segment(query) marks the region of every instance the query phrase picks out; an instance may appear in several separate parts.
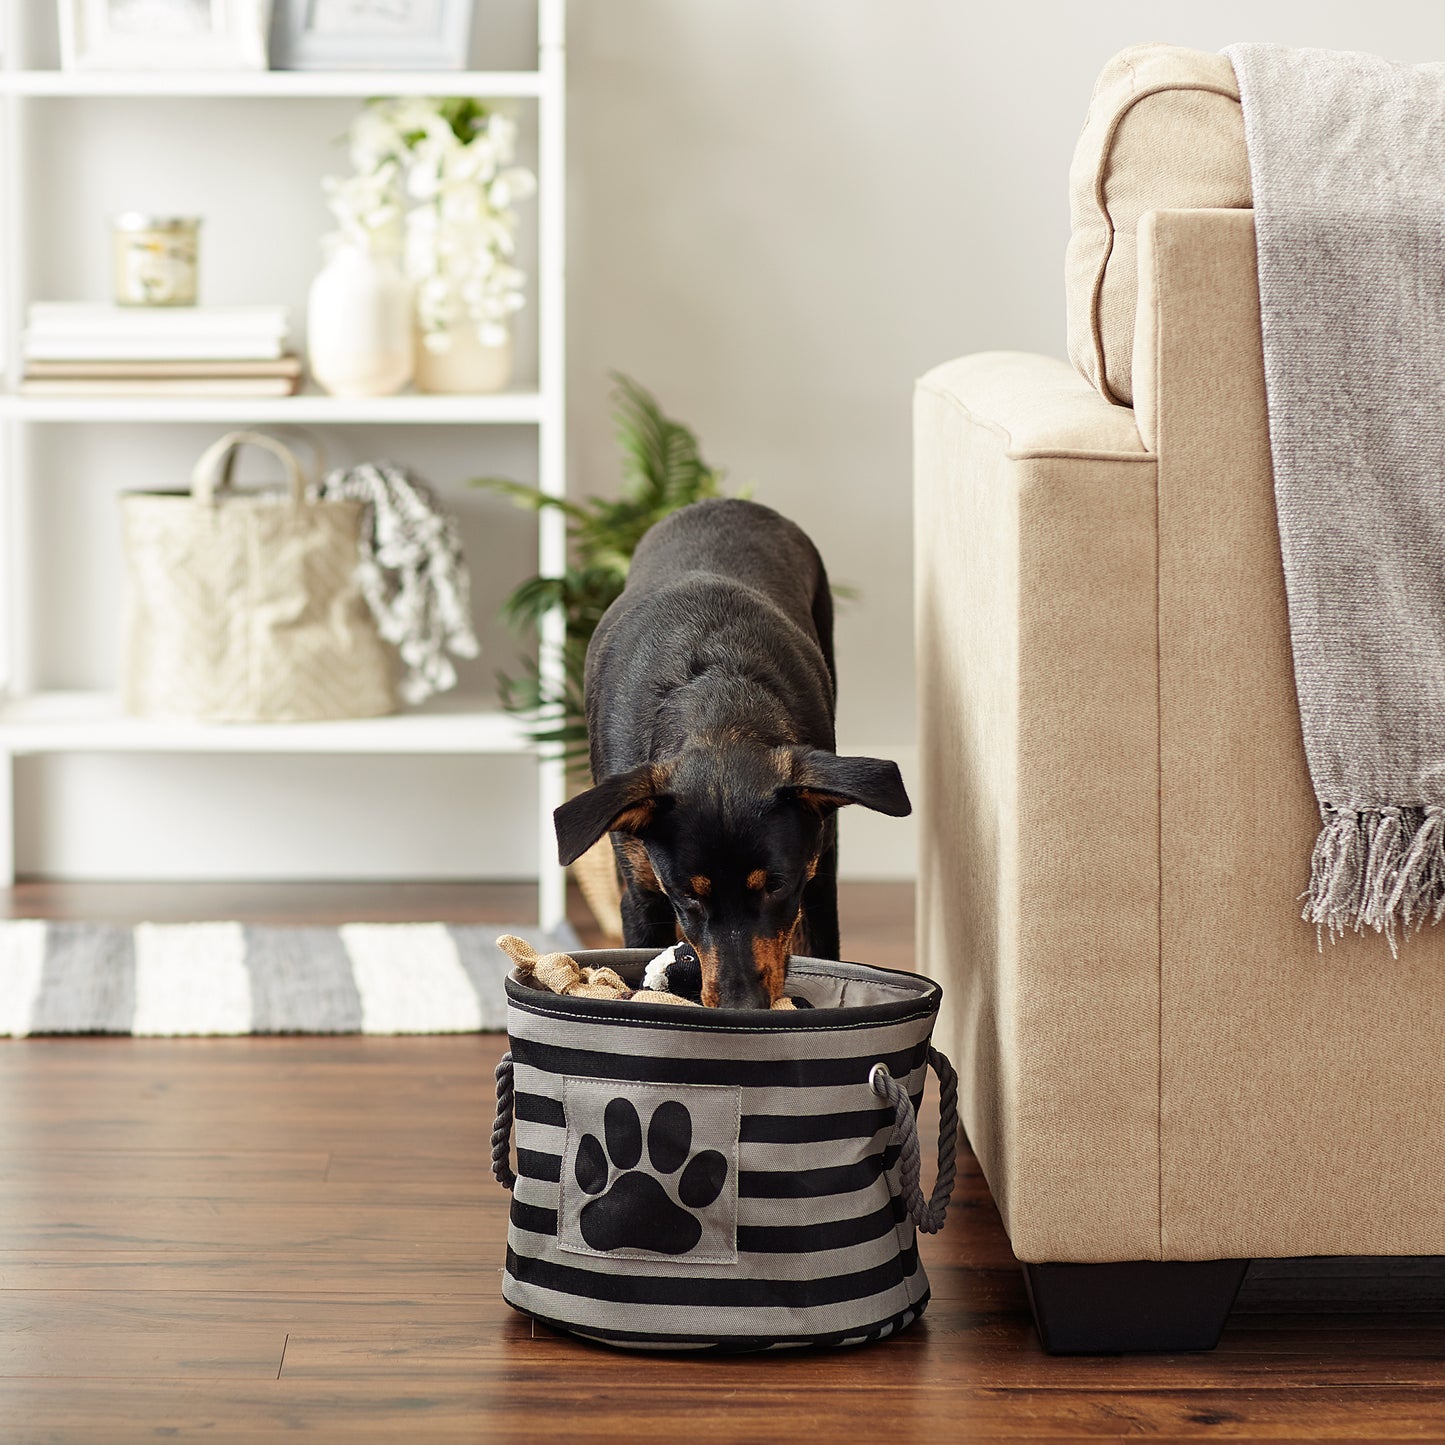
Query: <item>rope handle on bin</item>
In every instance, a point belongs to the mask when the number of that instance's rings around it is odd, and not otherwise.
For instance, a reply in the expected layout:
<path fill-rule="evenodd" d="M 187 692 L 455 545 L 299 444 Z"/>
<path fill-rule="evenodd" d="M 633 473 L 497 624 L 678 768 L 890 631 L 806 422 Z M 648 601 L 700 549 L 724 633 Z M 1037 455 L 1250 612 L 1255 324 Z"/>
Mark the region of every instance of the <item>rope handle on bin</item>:
<path fill-rule="evenodd" d="M 925 1200 L 921 1187 L 921 1151 L 914 1108 L 905 1087 L 893 1078 L 884 1062 L 873 1064 L 868 1081 L 874 1093 L 887 1102 L 894 1112 L 893 1140 L 899 1144 L 900 1184 L 905 1205 L 917 1228 L 924 1233 L 938 1233 L 943 1227 L 955 1179 L 958 1126 L 958 1075 L 945 1055 L 930 1045 L 927 1058 L 939 1080 L 940 1106 L 937 1179 L 930 1199 Z"/>
<path fill-rule="evenodd" d="M 512 1056 L 510 1050 L 502 1056 L 495 1070 L 496 1090 L 496 1111 L 491 1139 L 492 1171 L 499 1184 L 508 1191 L 512 1190 L 516 1182 L 516 1176 L 509 1165 L 510 1141 L 514 1103 L 513 1069 Z"/>

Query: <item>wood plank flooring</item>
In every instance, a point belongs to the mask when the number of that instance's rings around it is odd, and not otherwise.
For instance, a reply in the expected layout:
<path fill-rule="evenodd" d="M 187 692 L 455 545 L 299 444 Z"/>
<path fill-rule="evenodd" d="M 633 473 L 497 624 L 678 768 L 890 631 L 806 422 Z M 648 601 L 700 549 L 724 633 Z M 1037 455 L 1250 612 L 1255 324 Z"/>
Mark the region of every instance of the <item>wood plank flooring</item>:
<path fill-rule="evenodd" d="M 1254 1265 L 1219 1351 L 1208 1355 L 1056 1360 L 1042 1355 L 1029 1322 L 1023 1288 L 984 1182 L 969 1157 L 945 1233 L 922 1244 L 935 1295 L 925 1321 L 894 1341 L 857 1352 L 728 1360 L 631 1357 L 572 1343 L 519 1317 L 499 1299 L 507 1201 L 486 1170 L 491 1070 L 504 1044 L 497 1036 L 399 1039 L 39 1040 L 0 1044 L 0 1441 L 17 1442 L 356 1440 L 890 1441 L 1118 1439 L 1445 1439 L 1445 1269 L 1439 1261 L 1329 1260 Z M 0 914 L 108 918 L 240 918 L 322 922 L 351 918 L 518 919 L 532 907 L 529 891 L 462 886 L 29 886 L 0 895 Z M 911 897 L 906 887 L 853 885 L 842 896 L 848 955 L 904 966 L 911 946 Z"/>

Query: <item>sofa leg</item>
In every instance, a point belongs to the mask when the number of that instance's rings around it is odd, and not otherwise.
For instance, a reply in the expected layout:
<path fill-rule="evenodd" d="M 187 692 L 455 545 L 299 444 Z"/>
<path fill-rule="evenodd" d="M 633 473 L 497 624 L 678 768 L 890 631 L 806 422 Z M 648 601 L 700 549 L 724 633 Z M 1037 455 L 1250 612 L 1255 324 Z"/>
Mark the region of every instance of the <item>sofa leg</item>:
<path fill-rule="evenodd" d="M 1249 1260 L 1143 1262 L 1097 1264 L 1023 1263 L 1022 1267 L 1034 1319 L 1045 1350 L 1052 1354 L 1095 1354 L 1203 1350 L 1215 1348 L 1247 1268 Z"/>

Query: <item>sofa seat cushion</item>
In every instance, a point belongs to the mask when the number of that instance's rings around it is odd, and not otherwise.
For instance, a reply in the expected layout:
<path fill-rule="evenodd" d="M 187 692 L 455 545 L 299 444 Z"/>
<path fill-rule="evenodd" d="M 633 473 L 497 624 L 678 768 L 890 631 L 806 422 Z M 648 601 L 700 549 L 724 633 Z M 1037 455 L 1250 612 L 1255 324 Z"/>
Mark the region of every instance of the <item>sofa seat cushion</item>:
<path fill-rule="evenodd" d="M 1071 236 L 1066 267 L 1069 355 L 1076 368 L 1111 402 L 1127 405 L 1133 402 L 1133 353 L 1137 290 L 1136 227 L 1143 214 L 1162 209 L 1250 208 L 1252 196 L 1238 87 L 1231 64 L 1224 55 L 1153 43 L 1130 47 L 1109 60 L 1097 83 L 1070 173 Z"/>

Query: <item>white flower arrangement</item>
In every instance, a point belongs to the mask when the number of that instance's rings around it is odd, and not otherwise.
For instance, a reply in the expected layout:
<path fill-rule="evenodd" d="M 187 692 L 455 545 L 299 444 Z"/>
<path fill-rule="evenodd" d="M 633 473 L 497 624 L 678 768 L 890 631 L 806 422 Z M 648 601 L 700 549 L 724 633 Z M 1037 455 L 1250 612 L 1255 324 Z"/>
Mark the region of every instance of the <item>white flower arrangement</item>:
<path fill-rule="evenodd" d="M 514 164 L 516 128 L 512 119 L 471 98 L 444 99 L 405 97 L 370 101 L 354 120 L 348 135 L 353 177 L 326 177 L 322 185 L 339 230 L 326 239 L 330 245 L 350 244 L 373 254 L 400 256 L 403 272 L 414 285 L 416 314 L 426 348 L 437 353 L 448 350 L 457 327 L 471 323 L 481 344 L 491 348 L 507 344 L 510 317 L 525 304 L 526 274 L 513 264 L 518 218 L 513 204 L 534 194 L 537 184 L 531 171 Z"/>

